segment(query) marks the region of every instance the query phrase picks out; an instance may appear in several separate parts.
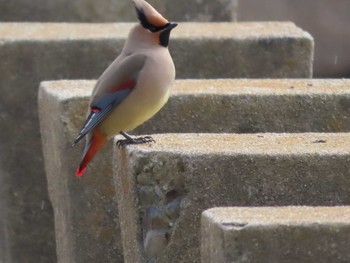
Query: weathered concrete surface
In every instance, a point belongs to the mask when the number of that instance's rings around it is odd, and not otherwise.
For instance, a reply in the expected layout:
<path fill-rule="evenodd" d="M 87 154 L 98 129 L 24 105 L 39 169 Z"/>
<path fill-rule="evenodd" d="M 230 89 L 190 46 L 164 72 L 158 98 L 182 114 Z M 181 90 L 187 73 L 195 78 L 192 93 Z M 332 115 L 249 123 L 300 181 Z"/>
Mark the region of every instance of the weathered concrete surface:
<path fill-rule="evenodd" d="M 0 70 L 1 74 L 0 83 L 0 125 L 0 172 L 1 182 L 0 191 L 5 209 L 1 217 L 0 236 L 5 238 L 6 247 L 10 249 L 10 254 L 37 262 L 52 262 L 54 251 L 52 210 L 48 200 L 43 165 L 37 113 L 37 91 L 40 81 L 47 79 L 97 78 L 120 51 L 132 24 L 73 24 L 5 23 L 0 25 Z M 177 68 L 177 76 L 181 78 L 257 76 L 257 68 L 250 70 L 249 65 L 244 64 L 242 69 L 238 71 L 238 66 L 245 56 L 251 58 L 250 64 L 258 64 L 257 57 L 252 57 L 247 46 L 254 46 L 254 50 L 263 49 L 261 61 L 265 70 L 261 72 L 261 76 L 300 77 L 310 76 L 312 60 L 312 40 L 309 35 L 291 24 L 280 23 L 272 24 L 233 24 L 227 23 L 209 24 L 183 23 L 176 29 L 171 46 L 173 55 Z M 275 43 L 280 49 L 281 53 L 274 49 Z M 270 72 L 265 71 L 271 65 Z M 218 65 L 227 68 L 222 70 Z M 269 40 L 274 44 L 266 44 Z M 270 58 L 276 53 L 275 59 Z M 12 136 L 15 130 L 17 136 Z M 294 60 L 297 64 L 289 63 Z M 211 50 L 207 54 L 204 50 Z M 8 234 L 4 233 L 6 227 Z M 26 176 L 23 176 L 24 168 Z M 5 251 L 1 256 L 6 255 Z"/>
<path fill-rule="evenodd" d="M 0 98 L 0 172 L 1 182 L 0 191 L 4 209 L 0 217 L 0 236 L 5 238 L 6 247 L 11 250 L 10 254 L 37 262 L 53 262 L 54 254 L 52 210 L 48 200 L 43 165 L 37 113 L 37 91 L 40 81 L 47 79 L 97 78 L 120 51 L 132 24 L 51 24 L 29 23 L 0 23 L 0 55 L 1 59 Z M 257 76 L 272 77 L 307 77 L 311 75 L 312 53 L 313 42 L 309 35 L 291 24 L 280 23 L 272 24 L 232 24 L 228 23 L 208 24 L 184 23 L 175 30 L 171 48 L 177 68 L 177 76 L 181 78 Z M 258 67 L 252 68 L 248 65 L 262 63 L 264 69 L 260 74 Z M 251 46 L 254 51 L 262 50 L 259 63 L 256 54 L 251 55 Z M 241 63 L 250 56 L 251 62 Z M 266 71 L 270 64 L 270 72 Z M 239 65 L 244 66 L 239 71 Z M 5 251 L 1 256 L 6 255 Z"/>
<path fill-rule="evenodd" d="M 87 105 L 83 103 L 76 103 L 75 99 L 67 100 L 79 87 L 71 86 L 72 91 L 63 92 L 57 96 L 53 95 L 48 89 L 43 88 L 39 89 L 39 113 L 41 121 L 40 125 L 43 143 L 44 156 L 46 161 L 45 165 L 50 199 L 54 208 L 57 252 L 58 262 L 66 263 L 109 262 L 123 262 L 122 249 L 118 219 L 116 198 L 113 183 L 111 158 L 106 158 L 106 152 L 110 152 L 109 148 L 104 149 L 94 164 L 90 168 L 91 176 L 80 178 L 73 176 L 79 160 L 82 148 L 72 150 L 71 145 L 72 139 L 77 132 L 76 127 L 83 123 L 84 115 L 80 113 L 85 112 Z"/>
<path fill-rule="evenodd" d="M 276 206 L 297 205 L 326 206 L 350 204 L 350 181 L 349 177 L 350 161 L 350 135 L 346 133 L 331 134 L 319 133 L 293 134 L 267 134 L 177 134 L 155 135 L 156 144 L 139 146 L 129 146 L 123 150 L 114 149 L 115 181 L 117 192 L 125 260 L 125 262 L 145 262 L 153 257 L 154 262 L 171 262 L 175 257 L 177 262 L 200 262 L 200 215 L 203 210 L 218 206 Z M 158 249 L 147 250 L 147 243 L 158 243 Z M 169 206 L 177 209 L 177 213 L 168 213 Z M 170 204 L 178 199 L 178 205 Z"/>
<path fill-rule="evenodd" d="M 140 127 L 133 133 L 196 132 L 307 132 L 314 131 L 341 132 L 350 130 L 348 106 L 350 97 L 350 80 L 177 80 L 174 85 L 172 95 L 169 101 L 160 113 Z M 46 82 L 42 83 L 41 94 L 39 98 L 45 157 L 51 197 L 55 207 L 57 220 L 56 228 L 58 233 L 63 233 L 67 232 L 67 225 L 74 225 L 75 231 L 86 232 L 87 240 L 96 229 L 87 230 L 81 220 L 74 220 L 74 216 L 82 216 L 86 221 L 97 203 L 94 199 L 101 200 L 99 214 L 111 208 L 105 204 L 111 196 L 106 197 L 103 192 L 90 193 L 91 189 L 104 189 L 108 183 L 108 178 L 102 179 L 100 173 L 111 174 L 111 149 L 104 149 L 92 163 L 92 168 L 87 171 L 88 178 L 92 177 L 88 182 L 74 178 L 74 171 L 80 158 L 82 144 L 75 149 L 71 149 L 70 145 L 84 121 L 88 100 L 95 81 L 86 81 L 67 80 Z M 58 242 L 59 255 L 65 255 L 69 249 L 75 249 L 68 242 L 63 243 Z M 178 211 L 178 199 L 167 208 L 167 212 L 175 216 Z M 68 195 L 72 184 L 74 188 L 71 199 L 60 200 L 62 195 Z M 75 210 L 67 209 L 71 202 L 77 205 Z M 95 206 L 86 208 L 86 202 L 92 202 Z M 88 193 L 80 194 L 83 188 L 89 188 Z M 73 233 L 69 232 L 63 238 L 71 238 Z M 65 221 L 63 214 L 72 218 Z M 62 178 L 67 180 L 65 185 L 61 183 Z"/>
<path fill-rule="evenodd" d="M 22 0 L 12 0 L 10 1 L 0 0 L 0 21 L 12 21 L 63 22 L 118 22 L 135 21 L 136 17 L 132 1 L 130 0 L 104 0 L 100 1 L 86 0 L 77 0 L 73 1 L 65 0 L 34 0 L 30 1 Z M 173 0 L 147 0 L 166 17 L 175 21 L 236 21 L 237 0 L 227 0 L 213 1 L 209 0 L 199 1 L 178 0 L 175 5 Z"/>
<path fill-rule="evenodd" d="M 291 23 L 181 23 L 172 34 L 170 48 L 177 70 L 177 78 L 240 78 L 244 77 L 251 78 L 307 78 L 312 76 L 313 48 L 313 39 L 309 34 Z M 67 44 L 73 50 L 66 51 L 61 59 L 68 58 L 75 61 L 74 65 L 90 65 L 90 69 L 80 67 L 88 72 L 95 70 L 94 61 L 101 60 L 95 68 L 101 71 L 105 68 L 100 65 L 107 66 L 120 51 L 130 29 L 134 25 L 130 23 L 106 24 L 69 24 L 11 23 L 5 23 L 0 26 L 0 40 L 6 48 L 12 48 L 19 52 L 18 45 L 25 45 L 26 49 L 32 49 L 30 43 L 40 46 L 44 45 L 50 49 L 55 47 L 55 51 L 51 52 L 47 51 L 41 55 L 51 56 L 52 64 L 57 63 L 66 71 L 68 67 L 64 60 L 56 61 L 57 52 L 64 49 Z M 89 57 L 82 57 L 80 52 L 93 47 L 94 51 Z M 13 59 L 6 58 L 7 67 L 11 68 Z"/>
<path fill-rule="evenodd" d="M 350 131 L 350 80 L 294 80 L 290 79 L 278 80 L 246 80 L 234 80 L 178 80 L 174 86 L 171 98 L 164 108 L 152 119 L 135 131 L 140 134 L 144 133 L 191 132 L 213 132 L 242 133 L 271 132 L 341 132 Z"/>
<path fill-rule="evenodd" d="M 346 0 L 337 0 L 336 2 L 331 0 L 267 0 L 263 1 L 259 0 L 241 0 L 238 6 L 238 21 L 292 21 L 309 32 L 315 39 L 316 46 L 315 51 L 314 76 L 318 78 L 331 78 L 350 77 L 350 53 L 348 52 L 350 44 L 350 18 L 349 14 L 350 6 L 350 1 Z"/>
<path fill-rule="evenodd" d="M 299 206 L 297 207 L 256 207 L 252 208 L 238 207 L 215 208 L 204 211 L 201 218 L 201 263 L 248 262 L 346 262 L 350 262 L 350 207 L 311 207 Z"/>
<path fill-rule="evenodd" d="M 164 12 L 167 18 L 168 17 L 175 21 L 197 21 L 201 22 L 214 21 L 236 21 L 237 17 L 237 10 L 238 0 L 222 0 L 216 1 L 206 0 L 198 1 L 194 0 L 190 1 L 186 0 L 178 0 L 175 5 L 173 0 L 167 0 L 163 3 L 165 8 Z"/>
<path fill-rule="evenodd" d="M 132 132 L 136 134 L 149 133 L 172 133 L 201 132 L 216 133 L 220 132 L 233 133 L 282 132 L 350 132 L 350 80 L 292 79 L 276 80 L 266 79 L 268 80 L 258 79 L 253 80 L 245 79 L 234 80 L 230 79 L 209 80 L 176 80 L 172 88 L 171 97 L 163 109 L 154 117 Z M 46 82 L 42 84 L 52 93 L 59 97 L 61 93 L 66 94 L 67 98 L 77 105 L 86 104 L 96 80 L 90 81 L 70 80 L 72 81 L 58 81 Z M 78 130 L 82 124 L 81 116 L 85 116 L 85 107 L 78 107 L 79 111 L 71 117 L 77 125 L 75 129 Z"/>
<path fill-rule="evenodd" d="M 307 33 L 298 28 L 293 23 L 267 23 L 262 24 L 260 23 L 216 23 L 204 24 L 200 27 L 194 27 L 195 24 L 180 24 L 184 29 L 178 31 L 174 30 L 172 49 L 178 78 L 308 78 L 312 76 L 313 52 L 314 45 L 312 37 Z M 183 40 L 177 45 L 175 41 L 178 38 Z M 214 46 L 217 41 L 221 44 L 218 48 Z"/>

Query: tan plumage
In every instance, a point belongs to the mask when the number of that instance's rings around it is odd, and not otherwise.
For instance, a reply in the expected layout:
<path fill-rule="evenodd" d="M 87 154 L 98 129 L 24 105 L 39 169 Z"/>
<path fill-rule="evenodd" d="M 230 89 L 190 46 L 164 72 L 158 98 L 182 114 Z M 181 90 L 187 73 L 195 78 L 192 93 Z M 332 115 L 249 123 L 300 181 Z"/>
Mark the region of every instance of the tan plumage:
<path fill-rule="evenodd" d="M 75 174 L 79 176 L 84 173 L 88 163 L 107 140 L 119 133 L 128 138 L 119 144 L 139 143 L 148 142 L 145 138 L 131 139 L 125 132 L 135 128 L 150 118 L 162 108 L 168 99 L 171 85 L 175 77 L 175 68 L 167 46 L 170 32 L 177 24 L 169 22 L 144 0 L 134 0 L 136 10 L 141 23 L 133 27 L 121 53 L 115 60 L 103 73 L 97 82 L 93 90 L 86 123 L 75 140 L 74 145 L 87 134 L 87 141 L 81 162 Z"/>

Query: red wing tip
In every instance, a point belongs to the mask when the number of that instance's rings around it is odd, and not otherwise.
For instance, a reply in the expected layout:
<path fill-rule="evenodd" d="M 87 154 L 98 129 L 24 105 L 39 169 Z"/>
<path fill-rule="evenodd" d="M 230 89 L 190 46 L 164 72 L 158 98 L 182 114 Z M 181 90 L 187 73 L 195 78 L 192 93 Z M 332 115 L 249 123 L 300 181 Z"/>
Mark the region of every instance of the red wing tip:
<path fill-rule="evenodd" d="M 86 169 L 86 167 L 82 168 L 79 166 L 76 171 L 75 175 L 78 177 L 80 177 L 85 173 Z"/>
<path fill-rule="evenodd" d="M 101 109 L 97 108 L 98 107 L 93 107 L 92 109 L 91 107 L 91 112 L 96 113 L 101 112 Z"/>

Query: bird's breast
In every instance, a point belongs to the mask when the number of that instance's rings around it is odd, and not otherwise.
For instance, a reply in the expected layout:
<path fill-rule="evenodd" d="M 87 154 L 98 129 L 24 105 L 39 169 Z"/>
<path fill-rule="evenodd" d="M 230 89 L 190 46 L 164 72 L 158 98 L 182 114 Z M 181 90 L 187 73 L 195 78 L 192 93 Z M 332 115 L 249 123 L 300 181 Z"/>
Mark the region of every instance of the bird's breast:
<path fill-rule="evenodd" d="M 127 131 L 135 129 L 138 126 L 149 119 L 154 115 L 162 108 L 169 98 L 171 86 L 175 78 L 175 70 L 174 65 L 169 53 L 165 54 L 156 54 L 147 59 L 143 68 L 140 72 L 137 79 L 137 84 L 133 90 L 125 99 L 106 119 L 101 128 L 102 128 L 109 137 L 123 131 Z"/>

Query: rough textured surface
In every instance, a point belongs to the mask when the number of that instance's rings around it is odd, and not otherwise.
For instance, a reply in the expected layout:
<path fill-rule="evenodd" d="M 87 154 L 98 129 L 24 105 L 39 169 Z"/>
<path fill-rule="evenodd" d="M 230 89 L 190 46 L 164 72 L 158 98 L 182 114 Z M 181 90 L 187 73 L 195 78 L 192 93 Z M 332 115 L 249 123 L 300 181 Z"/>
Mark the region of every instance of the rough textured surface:
<path fill-rule="evenodd" d="M 0 99 L 0 124 L 2 128 L 0 131 L 1 181 L 0 191 L 4 198 L 7 208 L 5 216 L 1 216 L 5 222 L 8 233 L 6 242 L 10 254 L 19 261 L 31 260 L 35 262 L 55 262 L 55 253 L 53 215 L 47 192 L 47 185 L 45 177 L 39 127 L 37 103 L 37 93 L 40 80 L 47 79 L 97 77 L 101 68 L 105 67 L 110 55 L 106 54 L 114 51 L 118 43 L 103 45 L 97 41 L 78 41 L 70 43 L 66 41 L 50 42 L 21 41 L 21 42 L 7 42 L 0 45 L 1 68 L 0 89 L 3 95 Z"/>
<path fill-rule="evenodd" d="M 350 45 L 350 18 L 348 10 L 350 10 L 350 1 L 346 0 L 337 0 L 337 2 L 330 0 L 267 0 L 263 1 L 259 0 L 241 0 L 238 6 L 238 21 L 292 21 L 310 33 L 315 39 L 316 46 L 315 51 L 314 72 L 314 76 L 318 78 L 329 78 L 350 77 L 350 54 L 347 49 Z"/>
<path fill-rule="evenodd" d="M 194 0 L 189 1 L 187 0 L 177 0 L 175 5 L 173 0 L 166 0 L 164 13 L 170 18 L 176 21 L 197 21 L 201 22 L 212 21 L 236 21 L 237 17 L 237 10 L 238 0 L 220 0 L 216 1 L 208 0 L 200 0 L 202 1 Z"/>
<path fill-rule="evenodd" d="M 12 0 L 10 1 L 0 0 L 0 21 L 22 21 L 59 22 L 116 22 L 135 21 L 135 11 L 131 0 L 104 0 L 100 1 L 86 0 L 77 0 L 73 1 L 65 0 L 34 0 L 30 1 L 22 0 Z M 166 17 L 172 20 L 181 21 L 232 21 L 236 20 L 237 0 L 224 0 L 216 1 L 206 0 L 202 1 L 192 0 L 177 0 L 175 5 L 173 0 L 147 0 Z"/>
<path fill-rule="evenodd" d="M 350 80 L 292 80 L 195 80 L 177 81 L 174 87 L 172 96 L 168 103 L 155 117 L 136 130 L 137 133 L 159 132 L 161 126 L 161 132 L 224 132 L 245 133 L 268 132 L 341 132 L 350 131 Z"/>
<path fill-rule="evenodd" d="M 170 262 L 175 258 L 180 262 L 200 262 L 199 228 L 200 215 L 203 210 L 217 206 L 244 206 L 327 205 L 350 205 L 350 181 L 348 176 L 350 156 L 350 135 L 346 133 L 332 134 L 309 133 L 307 134 L 251 134 L 247 135 L 219 134 L 170 134 L 153 136 L 158 143 L 150 145 L 130 146 L 122 150 L 114 149 L 115 178 L 120 216 L 125 262 L 144 262 L 152 258 L 156 262 Z M 144 250 L 147 236 L 152 237 L 152 231 L 163 231 L 163 242 L 158 242 L 162 249 L 155 255 Z M 179 210 L 174 217 L 162 213 L 170 203 L 179 198 Z M 146 211 L 155 207 L 160 211 L 157 216 Z M 153 241 L 155 243 L 162 240 L 158 234 Z M 144 224 L 152 221 L 154 225 Z"/>
<path fill-rule="evenodd" d="M 58 262 L 66 263 L 93 262 L 123 262 L 115 193 L 113 183 L 111 158 L 105 158 L 106 152 L 110 152 L 110 148 L 105 148 L 94 164 L 89 167 L 91 174 L 82 178 L 75 177 L 74 173 L 82 151 L 83 143 L 72 150 L 71 146 L 72 140 L 84 119 L 82 112 L 86 110 L 87 103 L 78 103 L 74 100 L 68 100 L 63 96 L 55 96 L 43 87 L 39 92 L 39 113 L 41 121 L 40 125 L 43 143 L 43 147 L 46 163 L 45 167 L 48 183 L 49 194 L 54 210 Z"/>
<path fill-rule="evenodd" d="M 213 208 L 203 212 L 201 220 L 201 263 L 251 262 L 350 262 L 349 248 L 350 244 L 350 207 L 298 207 L 271 207 L 249 208 L 245 207 L 225 208 Z"/>
<path fill-rule="evenodd" d="M 136 134 L 149 133 L 155 133 L 208 132 L 247 133 L 266 132 L 345 132 L 350 131 L 350 80 L 309 80 L 295 79 L 283 80 L 249 80 L 245 79 L 237 80 L 224 79 L 214 80 L 176 80 L 172 89 L 171 96 L 167 104 L 158 114 L 138 128 L 132 132 Z M 85 81 L 73 80 L 71 81 L 61 81 L 45 82 L 45 86 L 57 96 L 63 96 L 68 100 L 72 100 L 77 104 L 86 102 L 96 81 Z M 78 112 L 72 117 L 85 115 L 85 108 L 81 108 L 82 112 Z"/>
<path fill-rule="evenodd" d="M 256 78 L 261 77 L 282 78 L 289 77 L 293 78 L 312 77 L 313 45 L 313 40 L 310 35 L 291 23 L 277 23 L 181 23 L 172 34 L 170 48 L 177 70 L 177 78 L 216 78 L 243 77 Z M 47 51 L 43 54 L 50 56 L 51 64 L 57 63 L 62 67 L 68 67 L 65 60 L 55 61 L 57 53 L 67 45 L 73 51 L 67 50 L 62 58 L 69 58 L 76 63 L 83 63 L 90 66 L 90 70 L 102 70 L 114 59 L 133 24 L 129 23 L 109 24 L 59 24 L 51 23 L 47 24 L 33 23 L 5 23 L 0 26 L 0 43 L 3 42 L 4 47 L 18 50 L 17 45 L 25 44 L 26 48 L 34 52 L 30 46 L 31 41 L 37 47 L 44 45 L 50 49 L 57 45 L 55 50 L 51 52 Z M 81 53 L 93 47 L 93 51 L 89 57 L 84 57 Z M 13 63 L 13 58 L 6 56 L 5 60 L 9 68 Z M 93 61 L 98 59 L 100 63 L 92 67 Z"/>
<path fill-rule="evenodd" d="M 349 82 L 348 80 L 177 80 L 174 85 L 171 98 L 163 110 L 133 133 L 192 132 L 227 132 L 308 131 L 329 131 L 338 132 L 350 130 L 348 119 Z M 69 211 L 63 207 L 69 205 L 62 202 L 55 202 L 57 216 L 78 212 L 83 218 L 88 216 L 93 208 L 82 206 L 91 199 L 102 200 L 102 205 L 108 199 L 101 193 L 97 192 L 91 196 L 90 191 L 96 188 L 103 190 L 108 179 L 102 180 L 99 173 L 110 173 L 112 149 L 104 149 L 92 163 L 92 168 L 87 170 L 88 178 L 92 177 L 94 186 L 82 184 L 87 180 L 78 180 L 73 176 L 75 167 L 79 161 L 82 144 L 75 149 L 71 149 L 70 145 L 82 125 L 89 97 L 95 81 L 83 81 L 67 80 L 46 82 L 42 83 L 42 94 L 39 99 L 44 147 L 50 186 L 54 201 L 69 190 L 64 188 L 72 184 L 80 189 L 91 188 L 87 193 L 73 198 L 78 210 Z M 156 216 L 164 212 L 174 221 L 179 215 L 180 198 L 174 197 L 168 203 L 164 204 L 161 211 L 154 209 Z M 76 231 L 81 226 L 80 221 L 74 222 L 70 220 L 57 219 L 60 224 L 56 224 L 56 228 L 65 229 L 67 224 L 75 224 Z M 153 189 L 146 186 L 141 189 L 144 202 L 152 201 Z M 66 251 L 71 246 L 67 243 L 57 243 L 59 251 Z M 66 185 L 58 184 L 62 177 L 68 181 Z M 167 228 L 151 234 L 158 236 Z M 87 231 L 82 223 L 82 230 Z M 70 237 L 71 233 L 66 236 Z"/>
<path fill-rule="evenodd" d="M 0 163 L 0 190 L 3 210 L 0 223 L 1 236 L 6 238 L 4 247 L 17 257 L 24 257 L 20 261 L 30 259 L 36 262 L 52 262 L 54 258 L 54 247 L 52 209 L 48 200 L 46 180 L 44 174 L 37 111 L 37 91 L 40 81 L 47 79 L 97 78 L 118 53 L 121 49 L 131 24 L 71 24 L 5 23 L 0 25 L 0 73 L 0 91 L 3 95 L 0 99 Z M 312 38 L 306 33 L 291 24 L 273 23 L 232 24 L 228 23 L 210 24 L 183 23 L 175 30 L 171 48 L 177 68 L 177 76 L 184 78 L 244 76 L 297 77 L 310 77 L 311 71 L 313 45 Z M 263 69 L 260 75 L 258 67 L 251 68 L 249 65 L 261 63 Z M 259 56 L 250 52 L 262 50 Z M 6 251 L 0 256 L 8 256 Z M 246 64 L 241 63 L 245 57 Z M 266 70 L 271 65 L 270 72 Z M 238 65 L 243 65 L 240 70 Z M 248 56 L 251 60 L 248 64 Z"/>

